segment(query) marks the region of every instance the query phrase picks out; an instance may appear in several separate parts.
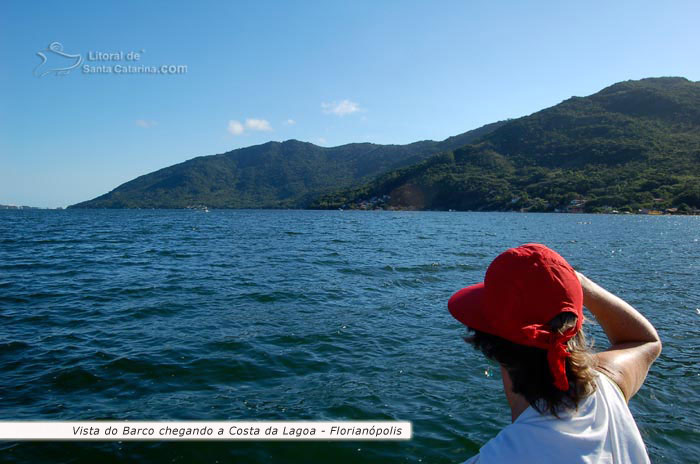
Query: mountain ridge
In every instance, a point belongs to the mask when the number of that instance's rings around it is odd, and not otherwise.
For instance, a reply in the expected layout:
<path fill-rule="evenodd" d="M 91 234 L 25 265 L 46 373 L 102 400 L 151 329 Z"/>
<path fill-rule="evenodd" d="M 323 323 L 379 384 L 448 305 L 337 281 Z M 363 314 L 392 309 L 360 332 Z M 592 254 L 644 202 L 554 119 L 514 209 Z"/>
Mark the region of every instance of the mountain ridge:
<path fill-rule="evenodd" d="M 409 167 L 387 172 L 363 186 L 322 196 L 311 206 L 316 208 L 379 207 L 403 209 L 569 211 L 573 209 L 593 212 L 619 209 L 627 211 L 667 209 L 688 212 L 700 209 L 700 83 L 673 77 L 619 82 L 587 97 L 573 97 L 527 116 L 509 121 L 472 143 L 446 154 L 440 154 Z"/>
<path fill-rule="evenodd" d="M 440 141 L 425 140 L 403 145 L 383 145 L 366 142 L 324 147 L 294 139 L 251 146 L 215 155 L 200 156 L 136 178 L 97 198 L 70 206 L 89 208 L 183 208 L 198 204 L 218 208 L 326 208 L 384 207 L 399 209 L 507 210 L 544 211 L 570 210 L 573 203 L 587 211 L 674 208 L 686 211 L 700 208 L 700 84 L 681 77 L 662 77 L 617 82 L 589 96 L 568 98 L 558 104 L 523 117 L 490 124 Z"/>
<path fill-rule="evenodd" d="M 70 206 L 70 208 L 183 208 L 193 205 L 204 205 L 217 208 L 269 208 L 306 207 L 319 195 L 337 188 L 358 185 L 386 171 L 416 163 L 434 154 L 447 149 L 453 149 L 498 127 L 505 122 L 497 122 L 439 141 L 425 140 L 403 145 L 385 145 L 366 142 L 346 144 L 334 147 L 323 147 L 294 139 L 281 142 L 272 141 L 219 154 L 199 156 L 135 178 L 96 198 Z"/>

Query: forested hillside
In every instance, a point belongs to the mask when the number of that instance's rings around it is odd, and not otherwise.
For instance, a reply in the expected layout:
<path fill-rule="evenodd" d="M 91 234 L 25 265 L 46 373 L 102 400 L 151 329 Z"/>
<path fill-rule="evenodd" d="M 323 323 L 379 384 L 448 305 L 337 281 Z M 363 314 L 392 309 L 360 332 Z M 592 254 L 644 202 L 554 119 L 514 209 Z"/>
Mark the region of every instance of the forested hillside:
<path fill-rule="evenodd" d="M 511 120 L 474 142 L 455 150 L 448 150 L 416 164 L 386 173 L 358 188 L 341 190 L 320 197 L 312 206 L 319 208 L 393 208 L 454 210 L 605 211 L 671 210 L 675 212 L 691 212 L 700 207 L 700 83 L 680 78 L 651 78 L 618 83 L 587 97 L 573 97 L 555 106 L 522 118 Z"/>
<path fill-rule="evenodd" d="M 504 122 L 497 122 L 447 139 L 441 142 L 421 141 L 405 145 L 381 145 L 369 143 L 356 143 L 328 148 L 294 140 L 267 143 L 235 150 L 222 154 L 199 157 L 136 178 L 99 197 L 71 206 L 79 208 L 183 208 L 200 205 L 217 208 L 305 208 L 321 194 L 338 188 L 357 186 L 384 172 L 416 163 L 440 151 L 458 148 L 498 128 Z"/>

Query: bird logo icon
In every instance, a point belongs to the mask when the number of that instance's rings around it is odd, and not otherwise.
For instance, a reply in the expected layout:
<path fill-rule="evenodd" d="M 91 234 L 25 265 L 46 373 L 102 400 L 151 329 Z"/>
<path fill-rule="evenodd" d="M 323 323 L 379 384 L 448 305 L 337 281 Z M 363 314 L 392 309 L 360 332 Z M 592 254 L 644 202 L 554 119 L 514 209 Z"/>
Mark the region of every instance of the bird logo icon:
<path fill-rule="evenodd" d="M 84 58 L 79 54 L 68 54 L 63 51 L 63 45 L 58 42 L 52 42 L 47 48 L 36 53 L 41 58 L 42 62 L 34 69 L 33 74 L 37 77 L 42 77 L 48 74 L 55 73 L 55 75 L 65 75 L 82 64 Z"/>

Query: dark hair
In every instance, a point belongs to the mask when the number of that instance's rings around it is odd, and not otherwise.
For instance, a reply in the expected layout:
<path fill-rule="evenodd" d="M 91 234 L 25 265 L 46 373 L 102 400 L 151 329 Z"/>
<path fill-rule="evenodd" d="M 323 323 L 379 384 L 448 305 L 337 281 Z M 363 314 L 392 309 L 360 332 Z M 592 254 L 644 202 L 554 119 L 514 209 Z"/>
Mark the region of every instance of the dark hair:
<path fill-rule="evenodd" d="M 511 379 L 513 392 L 524 396 L 530 405 L 540 413 L 550 413 L 557 417 L 559 412 L 577 408 L 580 401 L 595 391 L 594 359 L 582 329 L 567 342 L 567 349 L 570 354 L 566 359 L 566 372 L 570 387 L 566 392 L 555 388 L 548 362 L 546 350 L 514 343 L 497 336 L 469 328 L 474 334 L 464 338 L 488 358 L 498 362 L 506 369 Z M 577 316 L 572 313 L 562 313 L 549 322 L 550 329 L 561 333 L 576 324 Z"/>

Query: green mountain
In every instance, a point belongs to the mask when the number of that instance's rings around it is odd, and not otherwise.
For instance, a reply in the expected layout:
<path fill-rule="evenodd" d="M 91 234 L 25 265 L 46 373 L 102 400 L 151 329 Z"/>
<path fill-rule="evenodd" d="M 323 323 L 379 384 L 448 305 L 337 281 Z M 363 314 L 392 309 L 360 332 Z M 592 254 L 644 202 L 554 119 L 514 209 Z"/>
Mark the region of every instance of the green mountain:
<path fill-rule="evenodd" d="M 681 213 L 700 208 L 700 83 L 677 77 L 664 77 L 617 83 L 587 97 L 573 97 L 557 105 L 522 118 L 511 120 L 480 138 L 456 150 L 448 150 L 413 165 L 388 172 L 360 187 L 340 190 L 320 197 L 312 206 L 316 208 L 393 208 L 455 210 L 517 210 L 538 211 L 571 210 L 599 211 L 678 208 Z"/>
<path fill-rule="evenodd" d="M 505 122 L 497 122 L 439 142 L 421 141 L 406 145 L 381 145 L 369 143 L 356 143 L 327 148 L 295 140 L 272 142 L 235 150 L 222 154 L 199 157 L 138 177 L 95 199 L 72 205 L 71 208 L 182 208 L 197 205 L 219 208 L 257 208 L 306 207 L 321 194 L 340 188 L 358 186 L 384 172 L 413 164 L 441 151 L 454 149 L 471 142 L 501 126 Z"/>

